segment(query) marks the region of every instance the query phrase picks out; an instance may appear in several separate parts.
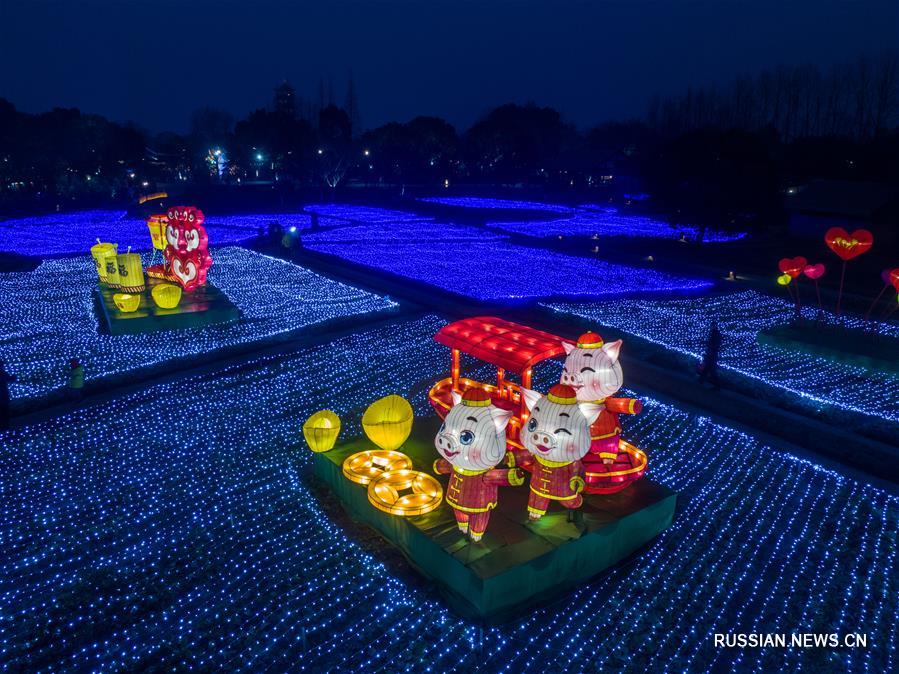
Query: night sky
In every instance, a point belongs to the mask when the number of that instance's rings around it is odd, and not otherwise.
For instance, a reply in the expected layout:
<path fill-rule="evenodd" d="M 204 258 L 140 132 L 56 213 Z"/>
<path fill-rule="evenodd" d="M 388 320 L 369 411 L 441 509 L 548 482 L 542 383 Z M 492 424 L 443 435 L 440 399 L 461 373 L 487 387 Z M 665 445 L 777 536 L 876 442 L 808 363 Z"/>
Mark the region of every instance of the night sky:
<path fill-rule="evenodd" d="M 464 128 L 496 104 L 512 101 L 554 106 L 581 128 L 603 120 L 642 115 L 653 93 L 677 93 L 687 86 L 728 82 L 735 76 L 774 65 L 816 62 L 823 66 L 896 47 L 899 42 L 899 3 L 894 0 L 603 0 L 572 2 L 564 0 L 322 0 L 315 2 L 276 0 L 56 0 L 0 0 L 0 94 L 24 111 L 37 112 L 56 106 L 74 106 L 121 121 L 132 120 L 152 131 L 186 129 L 191 111 L 207 103 L 239 117 L 270 102 L 272 87 L 286 78 L 307 98 L 317 98 L 318 78 L 332 79 L 337 104 L 343 103 L 348 70 L 354 72 L 363 123 L 366 128 L 423 114 L 439 115 Z"/>

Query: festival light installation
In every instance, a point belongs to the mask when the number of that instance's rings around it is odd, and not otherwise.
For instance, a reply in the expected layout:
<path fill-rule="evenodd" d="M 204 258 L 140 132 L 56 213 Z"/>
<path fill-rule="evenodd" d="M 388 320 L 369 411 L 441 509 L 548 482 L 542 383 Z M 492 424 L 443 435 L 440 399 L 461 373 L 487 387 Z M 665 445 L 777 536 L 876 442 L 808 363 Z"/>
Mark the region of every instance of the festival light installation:
<path fill-rule="evenodd" d="M 499 486 L 521 486 L 524 482 L 524 473 L 516 468 L 495 468 L 506 457 L 506 428 L 512 416 L 512 410 L 497 407 L 488 392 L 480 388 L 472 388 L 462 394 L 452 391 L 453 406 L 447 414 L 435 439 L 435 446 L 440 457 L 433 465 L 434 472 L 450 476 L 446 494 L 446 502 L 452 509 L 460 532 L 478 542 L 485 532 L 490 519 L 490 511 L 497 506 Z"/>
<path fill-rule="evenodd" d="M 642 402 L 635 398 L 613 396 L 623 386 L 623 374 L 619 359 L 622 340 L 606 343 L 599 334 L 589 331 L 580 336 L 575 344 L 564 343 L 566 357 L 559 383 L 574 387 L 579 402 L 593 402 L 601 406 L 598 417 L 591 425 L 590 432 L 591 440 L 590 449 L 583 459 L 587 493 L 616 493 L 644 475 L 648 463 L 645 453 L 621 439 L 620 414 L 633 415 L 642 412 Z"/>
<path fill-rule="evenodd" d="M 166 333 L 163 349 L 158 334 L 111 336 L 98 334 L 98 324 L 93 310 L 91 294 L 97 283 L 97 275 L 83 258 L 45 259 L 35 271 L 0 275 L 0 324 L 7 327 L 0 335 L 0 349 L 8 370 L 15 372 L 19 380 L 10 386 L 13 398 L 34 398 L 66 385 L 58 354 L 76 353 L 84 364 L 88 381 L 110 376 L 120 376 L 135 370 L 253 342 L 286 337 L 312 325 L 339 318 L 364 315 L 397 307 L 396 302 L 327 278 L 295 264 L 239 248 L 229 247 L 216 250 L 216 264 L 210 271 L 209 279 L 239 307 L 246 320 L 232 325 Z"/>
<path fill-rule="evenodd" d="M 675 523 L 640 558 L 572 592 L 569 600 L 529 611 L 506 624 L 482 627 L 448 612 L 427 588 L 406 581 L 328 517 L 311 488 L 311 453 L 299 452 L 296 422 L 335 400 L 352 433 L 362 432 L 350 413 L 375 398 L 437 378 L 446 370 L 445 349 L 429 339 L 444 322 L 432 317 L 363 332 L 288 356 L 272 356 L 171 384 L 162 384 L 49 421 L 0 434 L 0 487 L 6 503 L 0 514 L 0 602 L 0 651 L 9 669 L 139 670 L 151 665 L 172 670 L 394 671 L 398 663 L 415 670 L 579 671 L 585 664 L 602 671 L 834 671 L 873 674 L 897 669 L 896 578 L 899 501 L 896 497 L 701 416 L 646 398 L 643 414 L 629 420 L 628 435 L 653 455 L 652 477 L 685 495 Z M 873 647 L 858 649 L 715 649 L 710 632 L 858 631 L 862 625 Z M 430 405 L 421 393 L 410 400 L 416 413 L 426 413 Z M 543 391 L 559 376 L 556 369 L 534 382 Z M 376 648 L 347 648 L 347 644 L 376 643 Z"/>
<path fill-rule="evenodd" d="M 873 244 L 873 236 L 870 231 L 863 229 L 854 230 L 851 234 L 841 227 L 834 227 L 827 230 L 824 239 L 827 247 L 842 260 L 840 281 L 836 309 L 838 318 L 841 314 L 841 301 L 845 277 L 846 262 L 869 251 Z"/>
<path fill-rule="evenodd" d="M 105 283 L 108 277 L 106 257 L 110 256 L 115 257 L 116 245 L 108 242 L 102 242 L 98 239 L 96 244 L 90 247 L 90 251 L 95 264 L 99 280 Z"/>
<path fill-rule="evenodd" d="M 367 493 L 369 502 L 378 509 L 389 514 L 402 517 L 408 517 L 426 514 L 436 509 L 442 501 L 443 493 L 442 488 L 437 480 L 423 472 L 406 469 L 387 471 L 369 482 Z"/>
<path fill-rule="evenodd" d="M 375 239 L 359 241 L 354 244 L 306 242 L 305 247 L 316 252 L 328 254 L 353 263 L 417 281 L 460 295 L 478 300 L 514 302 L 543 297 L 598 298 L 651 293 L 692 293 L 712 288 L 712 281 L 689 278 L 656 271 L 514 244 L 501 239 L 485 242 L 436 241 L 381 243 Z M 484 276 L 483 269 L 497 269 L 503 272 Z M 527 274 L 513 273 L 517 269 L 528 269 Z"/>
<path fill-rule="evenodd" d="M 367 437 L 380 449 L 390 451 L 399 449 L 409 436 L 414 418 L 412 407 L 405 399 L 400 396 L 393 394 L 382 398 L 369 405 L 362 418 L 362 426 Z"/>
<path fill-rule="evenodd" d="M 187 293 L 206 284 L 207 273 L 213 262 L 209 250 L 209 239 L 204 225 L 205 217 L 202 211 L 193 207 L 183 207 L 179 206 L 169 210 L 166 216 L 165 231 L 166 246 L 163 251 L 164 264 L 150 267 L 147 271 L 150 276 L 167 279 L 178 283 Z"/>
<path fill-rule="evenodd" d="M 124 313 L 134 313 L 139 307 L 141 298 L 140 295 L 124 293 L 115 293 L 113 296 L 113 300 L 117 308 Z"/>
<path fill-rule="evenodd" d="M 165 283 L 159 283 L 152 288 L 151 295 L 154 302 L 157 306 L 163 309 L 174 309 L 179 305 L 182 295 L 182 289 L 180 285 Z"/>
<path fill-rule="evenodd" d="M 553 502 L 571 510 L 582 507 L 585 482 L 582 460 L 591 447 L 590 427 L 596 420 L 601 410 L 600 405 L 592 402 L 578 403 L 576 391 L 568 385 L 556 384 L 544 395 L 529 389 L 522 389 L 522 394 L 531 415 L 521 434 L 522 442 L 530 457 L 525 457 L 522 452 L 516 457 L 518 465 L 525 465 L 530 469 L 528 512 L 530 520 L 540 519 Z"/>
<path fill-rule="evenodd" d="M 347 457 L 342 466 L 343 475 L 350 481 L 363 485 L 368 485 L 375 479 L 386 473 L 413 469 L 412 459 L 400 452 L 391 450 L 364 450 Z"/>
<path fill-rule="evenodd" d="M 775 404 L 819 415 L 824 411 L 837 415 L 841 424 L 855 423 L 869 425 L 871 419 L 892 422 L 899 421 L 899 381 L 887 373 L 879 373 L 817 356 L 760 345 L 755 338 L 759 331 L 782 324 L 784 312 L 789 310 L 788 302 L 752 290 L 704 298 L 702 303 L 684 299 L 626 299 L 595 304 L 553 303 L 544 305 L 553 310 L 588 320 L 593 324 L 613 327 L 695 360 L 702 358 L 706 344 L 706 331 L 696 329 L 717 320 L 724 336 L 718 365 L 724 373 L 736 376 L 735 383 L 754 395 L 765 395 Z M 899 327 L 879 321 L 876 329 L 882 334 L 899 338 Z M 862 329 L 865 321 L 845 315 L 841 321 L 846 327 Z M 804 307 L 803 319 L 816 321 L 817 308 Z M 819 318 L 829 324 L 837 324 L 837 317 L 828 311 Z"/>
<path fill-rule="evenodd" d="M 693 226 L 677 225 L 644 215 L 620 212 L 617 208 L 607 205 L 585 204 L 573 207 L 539 202 L 471 197 L 420 198 L 421 201 L 472 209 L 541 211 L 548 214 L 545 220 L 530 219 L 521 221 L 500 220 L 487 222 L 489 227 L 496 230 L 537 238 L 572 237 L 603 237 L 673 239 L 701 240 L 710 243 L 728 242 L 742 239 L 747 236 L 745 232 L 726 232 Z"/>
<path fill-rule="evenodd" d="M 0 250 L 35 256 L 79 255 L 96 243 L 96 238 L 117 242 L 121 251 L 129 247 L 136 252 L 150 251 L 153 247 L 152 239 L 148 235 L 148 223 L 144 218 L 133 216 L 122 210 L 89 210 L 0 220 Z M 253 239 L 273 222 L 279 221 L 283 226 L 309 227 L 309 215 L 297 214 L 266 214 L 215 216 L 209 218 L 204 225 L 211 239 L 217 246 L 232 245 Z"/>
<path fill-rule="evenodd" d="M 339 416 L 330 410 L 323 410 L 311 415 L 302 428 L 303 436 L 312 452 L 323 452 L 330 451 L 334 446 L 341 429 L 341 422 Z"/>
<path fill-rule="evenodd" d="M 130 251 L 126 253 L 117 255 L 117 259 L 119 286 L 122 290 L 128 293 L 141 293 L 145 288 L 145 284 L 142 260 L 140 254 L 132 253 Z"/>

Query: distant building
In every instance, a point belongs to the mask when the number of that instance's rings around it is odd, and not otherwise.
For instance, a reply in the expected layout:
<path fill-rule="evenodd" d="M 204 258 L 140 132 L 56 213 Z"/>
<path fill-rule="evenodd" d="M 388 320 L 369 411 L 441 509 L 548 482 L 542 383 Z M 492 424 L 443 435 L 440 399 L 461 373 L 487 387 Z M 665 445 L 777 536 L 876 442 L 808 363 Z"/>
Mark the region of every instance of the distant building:
<path fill-rule="evenodd" d="M 286 80 L 274 89 L 274 111 L 294 118 L 296 112 L 296 93 L 294 87 L 293 89 Z"/>
<path fill-rule="evenodd" d="M 829 227 L 840 226 L 849 230 L 879 225 L 878 230 L 892 239 L 897 235 L 896 224 L 899 219 L 899 189 L 893 186 L 872 182 L 837 180 L 817 180 L 808 183 L 789 187 L 784 191 L 784 205 L 790 216 L 790 230 L 795 234 L 821 236 Z"/>

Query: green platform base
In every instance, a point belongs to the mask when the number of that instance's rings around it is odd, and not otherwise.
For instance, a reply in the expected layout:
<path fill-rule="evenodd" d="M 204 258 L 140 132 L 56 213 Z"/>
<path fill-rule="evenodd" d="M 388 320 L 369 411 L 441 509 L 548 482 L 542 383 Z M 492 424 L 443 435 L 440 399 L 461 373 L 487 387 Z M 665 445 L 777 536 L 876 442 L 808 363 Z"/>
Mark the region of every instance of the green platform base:
<path fill-rule="evenodd" d="M 235 322 L 240 319 L 240 311 L 221 290 L 209 284 L 199 288 L 190 293 L 183 293 L 179 306 L 173 309 L 161 309 L 154 302 L 151 295 L 151 289 L 154 285 L 163 282 L 156 279 L 147 278 L 147 287 L 141 294 L 141 303 L 136 312 L 123 313 L 116 306 L 113 300 L 113 295 L 122 291 L 114 289 L 102 283 L 95 289 L 95 302 L 100 323 L 110 335 L 142 334 L 168 330 L 197 328 L 220 324 Z"/>
<path fill-rule="evenodd" d="M 499 506 L 493 511 L 486 535 L 479 543 L 472 543 L 458 531 L 451 509 L 445 503 L 429 514 L 407 518 L 388 515 L 369 504 L 366 487 L 347 480 L 340 469 L 345 458 L 358 451 L 374 448 L 369 441 L 359 439 L 340 444 L 329 452 L 314 455 L 314 473 L 326 482 L 353 518 L 374 528 L 401 551 L 418 571 L 435 583 L 451 607 L 464 616 L 498 621 L 513 617 L 517 611 L 557 597 L 591 579 L 643 547 L 673 522 L 677 493 L 644 478 L 616 495 L 586 495 L 585 504 L 571 523 L 564 509 L 554 505 L 540 521 L 530 523 L 526 509 L 528 486 L 501 488 Z M 437 424 L 417 422 L 418 429 L 401 450 L 413 459 L 416 469 L 430 473 L 436 454 L 432 441 Z M 445 489 L 447 476 L 438 477 Z"/>

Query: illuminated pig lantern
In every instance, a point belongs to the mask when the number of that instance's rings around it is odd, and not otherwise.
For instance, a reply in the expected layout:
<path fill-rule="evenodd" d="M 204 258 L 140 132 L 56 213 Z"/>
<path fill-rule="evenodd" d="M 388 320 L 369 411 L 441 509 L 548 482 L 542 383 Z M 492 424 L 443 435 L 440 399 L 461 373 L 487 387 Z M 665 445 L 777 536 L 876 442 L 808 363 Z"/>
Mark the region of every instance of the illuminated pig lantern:
<path fill-rule="evenodd" d="M 500 409 L 492 404 L 489 394 L 480 389 L 472 389 L 462 394 L 452 392 L 453 405 L 435 439 L 435 446 L 441 457 L 434 464 L 435 473 L 450 475 L 445 498 L 447 503 L 453 510 L 459 530 L 479 542 L 487 527 L 491 510 L 497 506 L 498 486 L 518 486 L 524 483 L 524 474 L 516 468 L 494 468 L 504 459 L 506 452 L 506 427 L 512 415 L 511 411 Z"/>
<path fill-rule="evenodd" d="M 622 343 L 620 339 L 606 345 L 600 335 L 589 331 L 579 337 L 576 346 L 566 342 L 564 346 L 567 355 L 560 382 L 574 388 L 579 402 L 592 402 L 602 405 L 602 410 L 595 423 L 591 427 L 591 440 L 590 455 L 584 460 L 587 464 L 598 459 L 607 464 L 613 463 L 619 454 L 619 442 L 621 431 L 618 414 L 639 414 L 643 405 L 638 399 L 610 397 L 623 385 L 623 373 L 618 359 Z"/>
<path fill-rule="evenodd" d="M 583 502 L 581 494 L 585 486 L 584 469 L 581 459 L 589 452 L 591 443 L 590 428 L 601 412 L 601 405 L 593 402 L 578 402 L 576 391 L 570 385 L 556 384 L 546 396 L 528 389 L 521 388 L 530 417 L 521 433 L 521 438 L 525 448 L 531 456 L 522 458 L 522 464 L 527 466 L 531 472 L 528 508 L 530 519 L 536 520 L 544 515 L 550 503 L 554 501 L 569 509 L 579 508 Z"/>
<path fill-rule="evenodd" d="M 192 207 L 176 207 L 168 211 L 165 233 L 166 245 L 164 250 L 165 270 L 166 277 L 182 286 L 185 291 L 190 292 L 206 283 L 207 272 L 213 263 L 208 247 L 208 237 L 204 225 L 204 214 L 199 209 Z"/>

